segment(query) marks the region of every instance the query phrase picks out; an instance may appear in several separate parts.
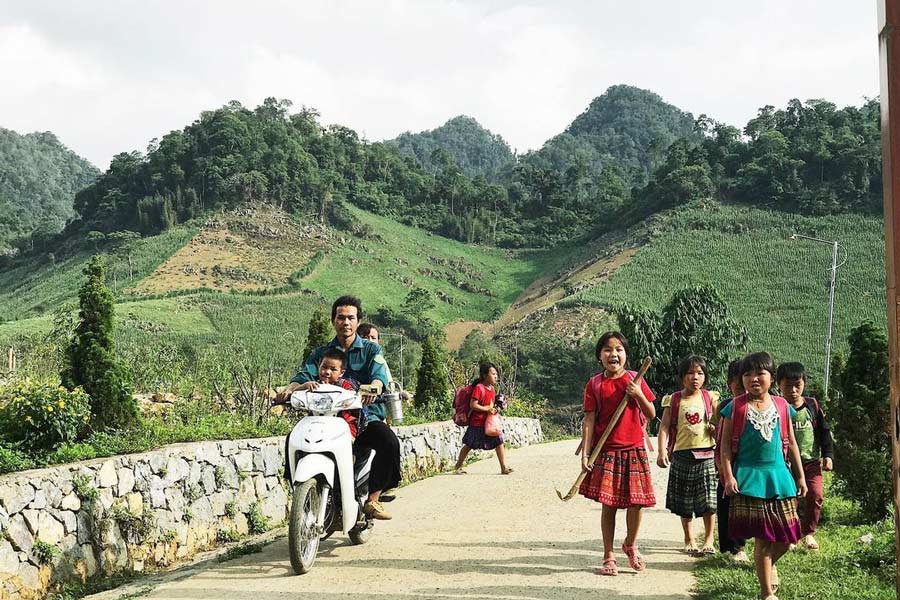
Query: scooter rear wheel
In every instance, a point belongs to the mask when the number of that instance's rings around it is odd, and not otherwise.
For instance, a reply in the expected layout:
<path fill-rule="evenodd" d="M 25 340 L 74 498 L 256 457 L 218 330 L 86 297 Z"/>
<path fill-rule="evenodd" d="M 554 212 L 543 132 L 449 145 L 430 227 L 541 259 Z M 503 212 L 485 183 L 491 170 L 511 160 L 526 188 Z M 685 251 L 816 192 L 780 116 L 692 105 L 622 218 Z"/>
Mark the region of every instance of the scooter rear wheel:
<path fill-rule="evenodd" d="M 303 574 L 308 572 L 312 567 L 315 561 L 320 539 L 316 527 L 316 519 L 320 504 L 319 484 L 314 478 L 301 483 L 294 484 L 293 495 L 289 524 L 289 550 L 291 565 L 296 574 Z"/>

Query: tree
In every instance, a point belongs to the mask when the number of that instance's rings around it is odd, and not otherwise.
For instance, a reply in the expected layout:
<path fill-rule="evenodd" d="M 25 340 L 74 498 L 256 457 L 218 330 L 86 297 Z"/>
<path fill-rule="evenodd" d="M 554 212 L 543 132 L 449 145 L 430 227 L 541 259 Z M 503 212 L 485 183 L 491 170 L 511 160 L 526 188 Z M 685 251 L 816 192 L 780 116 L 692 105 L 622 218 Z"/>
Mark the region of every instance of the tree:
<path fill-rule="evenodd" d="M 680 384 L 676 377 L 677 367 L 681 360 L 691 355 L 701 355 L 706 358 L 711 382 L 724 384 L 724 376 L 730 356 L 744 348 L 748 340 L 746 329 L 732 318 L 725 302 L 715 290 L 706 286 L 697 286 L 676 291 L 661 313 L 637 310 L 626 307 L 620 314 L 620 328 L 631 344 L 631 363 L 635 364 L 648 355 L 654 358 L 654 367 L 648 375 L 648 383 L 661 391 L 679 388 Z"/>
<path fill-rule="evenodd" d="M 434 308 L 435 303 L 431 293 L 427 290 L 418 286 L 412 288 L 408 293 L 402 306 L 402 312 L 409 316 L 414 322 L 419 323 L 424 319 L 426 312 Z"/>
<path fill-rule="evenodd" d="M 846 494 L 859 502 L 862 514 L 873 522 L 884 518 L 892 505 L 891 454 L 888 349 L 885 333 L 870 323 L 865 323 L 851 331 L 848 340 L 851 351 L 846 360 L 838 354 L 832 362 L 832 400 L 829 404 L 835 436 L 839 441 L 836 445 L 835 466 L 836 478 Z"/>
<path fill-rule="evenodd" d="M 125 366 L 116 359 L 113 342 L 114 323 L 113 298 L 105 283 L 105 264 L 99 256 L 94 256 L 84 271 L 87 279 L 79 291 L 80 310 L 78 323 L 67 352 L 67 363 L 61 376 L 63 385 L 71 390 L 80 385 L 91 397 L 92 424 L 96 429 L 125 427 L 137 419 L 137 404 L 132 394 L 130 376 Z"/>
<path fill-rule="evenodd" d="M 439 407 L 449 403 L 450 399 L 449 377 L 447 369 L 448 358 L 436 334 L 430 334 L 425 337 L 422 346 L 422 357 L 418 371 L 414 402 L 417 407 L 425 407 L 429 405 L 435 405 Z"/>
<path fill-rule="evenodd" d="M 307 340 L 306 346 L 303 353 L 303 357 L 308 357 L 314 349 L 327 343 L 332 339 L 332 325 L 329 319 L 329 314 L 321 308 L 317 308 L 313 313 L 309 322 Z"/>

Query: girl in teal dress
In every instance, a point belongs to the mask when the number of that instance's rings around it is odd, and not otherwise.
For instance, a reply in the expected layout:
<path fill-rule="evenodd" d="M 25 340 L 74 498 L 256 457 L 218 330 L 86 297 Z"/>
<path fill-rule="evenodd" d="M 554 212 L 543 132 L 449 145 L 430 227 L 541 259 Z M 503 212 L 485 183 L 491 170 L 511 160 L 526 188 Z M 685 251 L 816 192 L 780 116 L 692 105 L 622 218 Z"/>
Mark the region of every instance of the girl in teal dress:
<path fill-rule="evenodd" d="M 729 516 L 729 533 L 735 537 L 755 537 L 754 559 L 762 597 L 766 600 L 777 600 L 776 593 L 779 583 L 775 562 L 800 538 L 800 524 L 797 508 L 797 495 L 805 496 L 807 489 L 799 451 L 790 422 L 793 411 L 784 398 L 768 394 L 776 370 L 770 354 L 762 352 L 749 355 L 742 362 L 742 378 L 746 392 L 722 410 L 723 424 L 721 458 L 722 476 L 726 492 L 731 498 Z M 790 457 L 790 470 L 786 460 Z"/>

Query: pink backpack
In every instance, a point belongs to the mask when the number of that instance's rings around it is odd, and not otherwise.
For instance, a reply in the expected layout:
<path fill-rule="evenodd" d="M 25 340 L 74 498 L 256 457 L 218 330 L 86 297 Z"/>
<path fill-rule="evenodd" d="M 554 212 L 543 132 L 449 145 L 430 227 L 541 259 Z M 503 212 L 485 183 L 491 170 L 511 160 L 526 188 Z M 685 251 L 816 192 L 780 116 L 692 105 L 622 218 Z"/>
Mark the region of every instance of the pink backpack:
<path fill-rule="evenodd" d="M 668 455 L 671 457 L 674 450 L 677 432 L 677 422 L 679 415 L 680 402 L 682 397 L 682 391 L 677 391 L 672 394 L 669 408 L 672 415 L 670 422 L 668 445 Z M 709 391 L 701 387 L 701 393 L 705 407 L 704 422 L 709 423 L 713 413 L 712 400 Z"/>
<path fill-rule="evenodd" d="M 472 394 L 474 390 L 474 386 L 470 385 L 466 385 L 457 389 L 454 398 L 454 411 L 453 422 L 459 426 L 467 426 L 471 410 L 470 402 Z"/>
<path fill-rule="evenodd" d="M 737 456 L 739 441 L 746 426 L 748 405 L 747 394 L 736 396 L 733 401 L 731 447 L 733 457 Z M 779 430 L 784 458 L 787 459 L 790 445 L 790 434 L 791 422 L 788 404 L 785 398 L 773 395 L 771 397 L 779 416 Z"/>

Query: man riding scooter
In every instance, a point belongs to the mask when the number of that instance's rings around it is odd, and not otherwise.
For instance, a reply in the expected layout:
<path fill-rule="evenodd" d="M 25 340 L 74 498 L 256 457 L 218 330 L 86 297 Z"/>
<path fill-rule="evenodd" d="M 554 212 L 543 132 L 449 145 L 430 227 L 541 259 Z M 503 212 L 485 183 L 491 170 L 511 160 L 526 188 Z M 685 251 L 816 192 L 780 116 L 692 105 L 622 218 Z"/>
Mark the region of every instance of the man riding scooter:
<path fill-rule="evenodd" d="M 313 350 L 287 388 L 276 397 L 275 402 L 281 404 L 287 403 L 293 392 L 313 387 L 318 379 L 318 370 L 322 359 L 329 349 L 338 348 L 344 352 L 346 359 L 343 377 L 361 384 L 374 386 L 380 392 L 390 385 L 386 362 L 380 346 L 356 335 L 362 316 L 361 300 L 352 296 L 342 296 L 333 303 L 331 316 L 336 335 L 330 342 Z M 385 422 L 385 409 L 383 405 L 372 403 L 377 395 L 366 395 L 364 399 L 364 410 L 359 425 L 361 431 L 354 444 L 354 454 L 362 454 L 370 449 L 376 452 L 369 477 L 369 495 L 362 511 L 371 518 L 385 520 L 392 518 L 379 500 L 383 491 L 397 487 L 401 478 L 399 440 Z"/>

